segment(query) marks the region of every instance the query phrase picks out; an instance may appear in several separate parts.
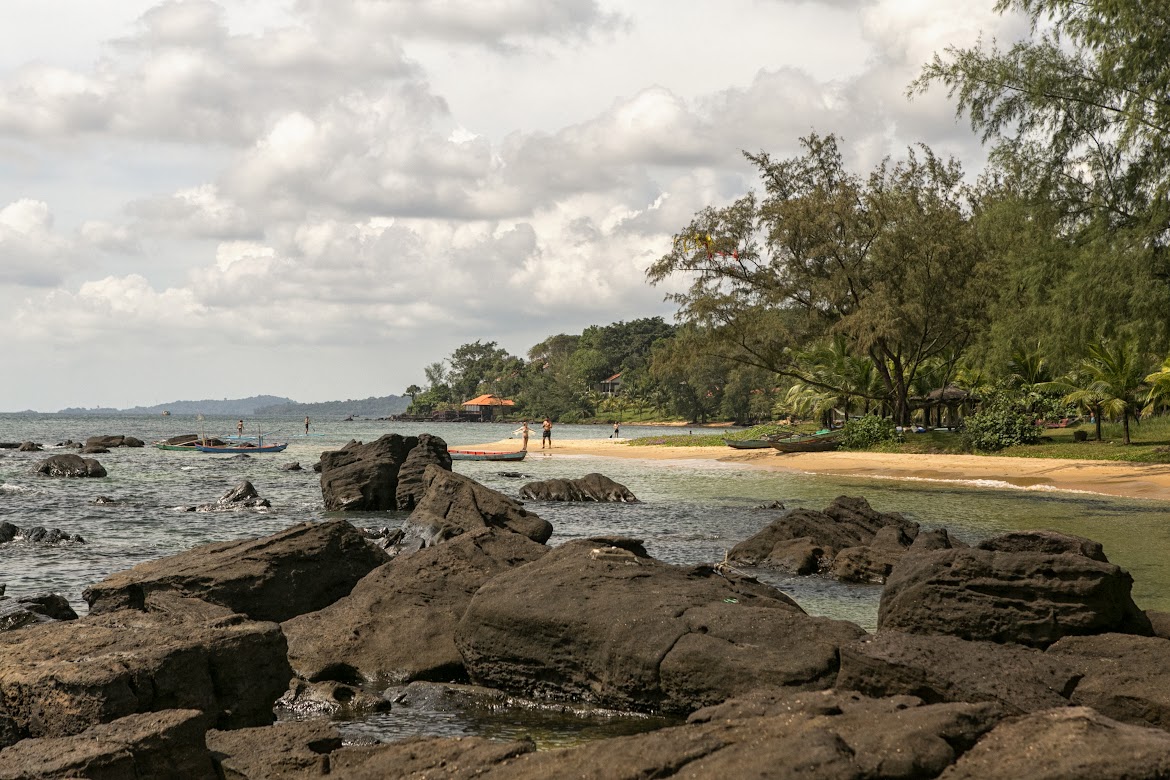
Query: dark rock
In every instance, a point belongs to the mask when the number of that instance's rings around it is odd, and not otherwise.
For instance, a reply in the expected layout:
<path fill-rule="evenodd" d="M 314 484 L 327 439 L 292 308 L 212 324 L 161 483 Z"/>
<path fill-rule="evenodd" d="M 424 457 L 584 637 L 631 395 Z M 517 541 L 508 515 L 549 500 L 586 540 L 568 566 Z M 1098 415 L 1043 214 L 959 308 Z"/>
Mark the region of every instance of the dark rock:
<path fill-rule="evenodd" d="M 1112 632 L 1152 634 L 1149 621 L 1131 599 L 1132 577 L 1117 566 L 1078 555 L 988 551 L 976 549 L 951 549 L 904 556 L 888 579 L 881 600 L 878 619 L 879 629 L 922 634 L 946 634 L 967 639 L 1017 643 L 1043 648 L 1064 636 Z"/>
<path fill-rule="evenodd" d="M 864 637 L 841 648 L 841 667 L 836 683 L 837 689 L 854 690 L 873 697 L 904 695 L 915 696 L 928 703 L 955 702 L 994 702 L 1010 715 L 1069 705 L 1069 697 L 1081 676 L 1072 664 L 1033 648 L 984 642 L 973 642 L 953 637 L 912 635 L 898 632 L 882 631 L 875 635 Z"/>
<path fill-rule="evenodd" d="M 909 552 L 913 553 L 926 552 L 942 549 L 962 548 L 969 546 L 959 540 L 952 538 L 946 528 L 937 528 L 939 529 L 921 530 L 910 545 Z"/>
<path fill-rule="evenodd" d="M 530 478 L 530 476 L 519 472 L 497 472 L 498 476 L 510 479 L 525 479 Z"/>
<path fill-rule="evenodd" d="M 383 511 L 396 509 L 399 472 L 409 453 L 419 443 L 416 437 L 403 437 L 397 434 L 387 434 L 368 444 L 351 441 L 340 450 L 323 452 L 320 461 L 314 468 L 321 473 L 320 480 L 325 509 L 347 511 Z"/>
<path fill-rule="evenodd" d="M 424 472 L 424 495 L 406 522 L 407 533 L 423 538 L 428 546 L 477 528 L 486 527 L 504 528 L 523 535 L 542 544 L 553 534 L 551 524 L 525 509 L 520 503 L 478 483 L 468 477 L 431 465 Z"/>
<path fill-rule="evenodd" d="M 1072 707 L 1036 713 L 1001 723 L 940 776 L 940 780 L 1129 780 L 1156 780 L 1170 776 L 1170 734 L 1158 730 L 1120 723 L 1088 708 Z"/>
<path fill-rule="evenodd" d="M 20 452 L 39 452 L 43 450 L 42 445 L 29 441 L 21 442 L 16 449 Z"/>
<path fill-rule="evenodd" d="M 74 454 L 57 454 L 49 457 L 37 464 L 35 472 L 52 477 L 106 477 L 107 473 L 104 467 L 95 459 L 82 457 Z"/>
<path fill-rule="evenodd" d="M 448 738 L 434 737 L 419 737 L 406 739 L 383 745 L 346 747 L 331 754 L 329 758 L 330 774 L 346 780 L 384 780 L 388 778 L 442 778 L 446 780 L 468 780 L 487 777 L 486 773 L 493 769 L 501 770 L 500 778 L 514 777 L 513 760 L 536 749 L 531 741 L 503 742 L 477 737 Z M 553 776 L 544 774 L 543 780 Z"/>
<path fill-rule="evenodd" d="M 215 507 L 224 509 L 239 508 L 271 507 L 269 500 L 260 497 L 258 492 L 250 481 L 244 480 L 234 488 L 228 491 L 215 502 Z"/>
<path fill-rule="evenodd" d="M 396 506 L 399 511 L 412 511 L 421 500 L 426 488 L 425 473 L 428 466 L 434 465 L 447 471 L 452 470 L 452 461 L 444 439 L 424 433 L 419 436 L 416 444 L 409 452 L 399 471 L 396 493 Z"/>
<path fill-rule="evenodd" d="M 811 689 L 828 687 L 836 676 L 838 647 L 865 633 L 854 624 L 808 616 L 783 593 L 748 578 L 719 576 L 711 566 L 681 568 L 650 559 L 636 540 L 607 539 L 570 541 L 531 564 L 494 576 L 477 591 L 460 623 L 455 639 L 473 682 L 540 699 L 583 699 L 600 706 L 639 711 L 684 712 L 766 685 Z"/>
<path fill-rule="evenodd" d="M 891 527 L 901 530 L 911 541 L 918 533 L 918 525 L 896 513 L 883 514 L 873 510 L 863 498 L 842 497 L 837 498 L 822 512 L 801 508 L 789 511 L 754 536 L 736 545 L 728 553 L 728 561 L 749 565 L 770 565 L 803 574 L 829 570 L 840 551 L 850 548 L 868 547 L 882 528 Z M 885 559 L 892 559 L 901 554 L 887 547 L 887 552 L 873 555 L 875 560 L 866 564 L 861 553 L 851 553 L 852 562 L 843 562 L 841 570 L 847 577 L 857 576 L 863 581 L 873 580 L 872 575 L 861 572 L 872 567 L 885 570 Z M 809 570 L 813 561 L 817 562 L 817 569 Z"/>
<path fill-rule="evenodd" d="M 140 564 L 132 569 L 115 574 L 82 591 L 93 615 L 125 608 L 145 609 L 145 598 L 154 592 L 169 591 L 202 599 L 259 620 L 281 621 L 323 608 L 349 593 L 359 580 L 388 559 L 384 552 L 367 543 L 361 533 L 343 519 L 319 523 L 305 522 L 264 538 L 207 544 L 176 555 Z"/>
<path fill-rule="evenodd" d="M 310 682 L 294 677 L 289 688 L 276 704 L 278 709 L 299 717 L 313 716 L 350 719 L 391 710 L 391 702 L 387 698 L 348 684 L 332 681 Z"/>
<path fill-rule="evenodd" d="M 101 454 L 106 454 L 110 452 L 110 449 L 100 446 L 85 446 L 80 449 L 80 453 L 88 455 Z"/>
<path fill-rule="evenodd" d="M 13 541 L 21 532 L 20 528 L 6 521 L 0 521 L 0 543 L 5 543 Z"/>
<path fill-rule="evenodd" d="M 76 620 L 78 616 L 69 603 L 63 596 L 48 591 L 19 596 L 16 600 L 35 613 L 54 620 Z"/>
<path fill-rule="evenodd" d="M 626 487 L 599 473 L 590 473 L 578 479 L 553 479 L 528 483 L 521 487 L 519 493 L 521 499 L 547 501 L 602 502 L 637 502 L 636 498 Z"/>
<path fill-rule="evenodd" d="M 198 600 L 155 596 L 155 612 L 128 610 L 71 621 L 29 626 L 18 631 L 0 633 L 0 698 L 6 715 L 15 721 L 22 737 L 56 737 L 80 733 L 88 727 L 136 713 L 172 709 L 198 709 L 208 714 L 210 723 L 226 728 L 268 724 L 272 719 L 272 703 L 284 692 L 292 673 L 286 659 L 287 645 L 276 623 L 254 622 Z"/>
<path fill-rule="evenodd" d="M 522 536 L 500 529 L 483 528 L 471 531 L 447 543 L 401 557 L 371 572 L 355 586 L 352 593 L 324 609 L 288 620 L 281 626 L 288 638 L 290 662 L 298 674 L 310 680 L 331 679 L 349 683 L 376 681 L 382 684 L 419 680 L 463 680 L 468 678 L 454 640 L 456 627 L 476 591 L 493 576 L 542 557 L 549 549 Z"/>
<path fill-rule="evenodd" d="M 87 439 L 84 445 L 85 450 L 91 448 L 108 450 L 122 447 L 139 448 L 144 447 L 144 442 L 132 436 L 116 435 L 105 435 L 103 436 L 92 436 Z"/>
<path fill-rule="evenodd" d="M 1147 610 L 1146 615 L 1150 622 L 1155 636 L 1165 639 L 1170 639 L 1170 613 L 1166 612 Z M 2 529 L 0 529 L 0 534 L 2 534 Z M 2 540 L 2 535 L 0 535 L 0 540 Z"/>
<path fill-rule="evenodd" d="M 894 566 L 909 549 L 913 541 L 903 528 L 896 526 L 885 526 L 876 533 L 868 546 L 847 548 L 840 551 L 834 559 L 830 569 L 832 575 L 841 581 L 863 583 L 884 583 Z"/>
<path fill-rule="evenodd" d="M 295 462 L 286 465 L 282 467 L 282 470 L 287 471 L 302 471 L 303 469 L 299 462 Z"/>
<path fill-rule="evenodd" d="M 24 530 L 8 522 L 0 522 L 0 544 L 13 541 L 20 538 L 29 543 L 39 544 L 86 543 L 80 535 L 73 535 L 58 529 L 46 529 L 40 526 Z"/>
<path fill-rule="evenodd" d="M 753 509 L 758 510 L 783 510 L 787 507 L 779 500 L 775 500 L 773 501 L 755 506 Z"/>
<path fill-rule="evenodd" d="M 981 542 L 976 545 L 977 549 L 1002 552 L 1029 552 L 1053 555 L 1058 554 L 1068 554 L 1081 555 L 1096 561 L 1108 563 L 1101 544 L 1092 540 L 1049 530 L 1031 530 L 1007 533 Z"/>
<path fill-rule="evenodd" d="M 1091 707 L 1110 718 L 1130 723 L 1153 726 L 1170 731 L 1170 642 L 1163 638 L 1113 634 L 1066 637 L 1051 646 L 1046 654 L 1074 668 L 1083 676 L 1071 697 L 1074 703 Z"/>
<path fill-rule="evenodd" d="M 342 747 L 342 738 L 332 724 L 319 720 L 275 723 L 271 726 L 228 731 L 210 730 L 206 736 L 207 747 L 213 756 L 222 778 L 233 780 L 259 780 L 303 778 L 314 778 L 331 774 L 329 755 Z"/>
<path fill-rule="evenodd" d="M 123 502 L 108 496 L 97 496 L 92 503 L 96 505 L 118 505 L 124 503 Z"/>
<path fill-rule="evenodd" d="M 4 598 L 0 602 L 0 632 L 10 631 L 27 626 L 50 621 L 43 616 L 39 615 L 24 604 L 17 600 Z"/>
<path fill-rule="evenodd" d="M 215 767 L 205 745 L 206 717 L 204 713 L 188 709 L 170 709 L 163 711 L 129 715 L 110 722 L 93 726 L 76 735 L 27 739 L 0 752 L 0 780 L 27 780 L 33 778 L 86 778 L 121 779 L 148 778 L 160 780 L 216 780 Z"/>

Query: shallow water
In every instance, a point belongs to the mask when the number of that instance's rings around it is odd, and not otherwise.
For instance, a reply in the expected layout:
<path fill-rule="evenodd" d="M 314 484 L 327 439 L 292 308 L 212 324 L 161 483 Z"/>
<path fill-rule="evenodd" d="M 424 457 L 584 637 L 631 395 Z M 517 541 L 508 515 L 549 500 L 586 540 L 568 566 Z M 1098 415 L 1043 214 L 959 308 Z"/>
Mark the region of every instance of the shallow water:
<path fill-rule="evenodd" d="M 727 549 L 769 524 L 777 512 L 752 508 L 777 499 L 789 507 L 821 508 L 838 495 L 862 495 L 880 512 L 900 511 L 928 528 L 943 526 L 968 543 L 1011 529 L 1051 528 L 1099 540 L 1110 559 L 1133 573 L 1135 599 L 1142 608 L 1170 610 L 1170 504 L 1050 490 L 975 486 L 944 482 L 843 479 L 696 460 L 659 461 L 583 456 L 531 457 L 522 463 L 456 462 L 455 469 L 513 497 L 525 481 L 600 472 L 628 486 L 642 501 L 633 505 L 529 504 L 555 527 L 551 544 L 597 535 L 624 535 L 642 539 L 651 555 L 680 565 L 720 561 Z M 323 450 L 339 448 L 351 439 L 368 442 L 385 433 L 434 433 L 453 445 L 507 439 L 513 424 L 394 424 L 368 420 L 313 422 L 313 436 L 303 437 L 300 417 L 247 422 L 291 443 L 286 452 L 246 458 L 144 449 L 118 449 L 96 457 L 110 473 L 103 479 L 52 480 L 32 473 L 33 466 L 49 454 L 0 450 L 0 519 L 24 527 L 44 526 L 82 535 L 88 543 L 50 547 L 16 541 L 0 547 L 0 581 L 12 596 L 40 590 L 58 591 L 83 613 L 82 588 L 114 572 L 203 543 L 272 533 L 300 521 L 325 519 L 317 475 L 310 469 Z M 199 431 L 221 436 L 234 430 L 235 420 L 170 417 L 79 417 L 0 415 L 0 442 L 32 440 L 47 445 L 105 434 L 127 434 L 148 441 Z M 881 589 L 755 570 L 749 572 L 789 593 L 808 613 L 852 620 L 872 631 Z M 407 708 L 346 725 L 347 733 L 388 737 L 415 733 L 507 735 L 516 716 L 474 712 L 412 712 Z M 547 745 L 595 734 L 652 727 L 637 719 L 584 718 L 545 713 L 522 726 Z M 274 506 L 267 513 L 189 513 L 175 508 L 216 500 L 245 478 Z M 607 438 L 610 426 L 557 426 L 555 436 L 568 439 Z M 382 512 L 347 516 L 357 525 L 382 526 L 398 519 Z M 627 426 L 622 436 L 650 435 L 662 429 Z M 98 495 L 118 500 L 115 505 L 94 505 Z M 281 467 L 298 461 L 306 470 L 292 473 Z"/>

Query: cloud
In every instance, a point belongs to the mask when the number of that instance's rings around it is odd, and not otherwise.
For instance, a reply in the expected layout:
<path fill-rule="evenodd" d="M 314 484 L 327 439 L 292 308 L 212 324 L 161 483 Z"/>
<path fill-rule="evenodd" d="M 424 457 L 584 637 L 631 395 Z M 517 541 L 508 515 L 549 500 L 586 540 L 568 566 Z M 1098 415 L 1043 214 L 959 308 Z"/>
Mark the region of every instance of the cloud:
<path fill-rule="evenodd" d="M 69 269 L 70 242 L 53 231 L 53 217 L 46 202 L 22 198 L 0 209 L 0 255 L 5 259 L 0 265 L 0 283 L 32 287 L 49 287 L 60 283 Z"/>

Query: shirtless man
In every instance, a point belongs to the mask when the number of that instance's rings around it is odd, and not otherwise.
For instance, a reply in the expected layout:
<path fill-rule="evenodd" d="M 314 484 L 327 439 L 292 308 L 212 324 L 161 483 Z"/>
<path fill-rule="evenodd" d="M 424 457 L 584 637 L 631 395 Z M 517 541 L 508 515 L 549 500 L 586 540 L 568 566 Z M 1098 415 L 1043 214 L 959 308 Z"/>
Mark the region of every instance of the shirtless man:
<path fill-rule="evenodd" d="M 545 449 L 545 445 L 547 445 L 550 450 L 552 447 L 552 441 L 551 436 L 552 424 L 549 418 L 545 417 L 542 424 L 542 450 Z"/>

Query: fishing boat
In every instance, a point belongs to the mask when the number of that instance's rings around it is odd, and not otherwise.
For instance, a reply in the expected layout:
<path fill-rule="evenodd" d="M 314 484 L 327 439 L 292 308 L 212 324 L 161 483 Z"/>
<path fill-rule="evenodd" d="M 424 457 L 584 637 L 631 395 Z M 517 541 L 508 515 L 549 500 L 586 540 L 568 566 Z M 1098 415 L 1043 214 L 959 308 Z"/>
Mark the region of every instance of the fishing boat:
<path fill-rule="evenodd" d="M 163 451 L 175 451 L 198 452 L 197 445 L 224 446 L 229 443 L 222 439 L 214 437 L 201 437 L 196 434 L 186 434 L 159 441 L 153 442 L 153 446 Z"/>
<path fill-rule="evenodd" d="M 461 450 L 449 449 L 448 452 L 453 460 L 492 461 L 522 461 L 527 454 L 527 450 L 511 451 L 493 451 Z"/>
<path fill-rule="evenodd" d="M 743 440 L 723 439 L 725 445 L 734 449 L 741 449 L 745 450 L 754 449 L 766 449 L 772 447 L 772 441 L 768 439 L 747 439 Z"/>
<path fill-rule="evenodd" d="M 198 452 L 217 454 L 237 454 L 272 453 L 284 451 L 288 446 L 288 442 L 269 444 L 264 444 L 262 440 L 255 443 L 246 441 L 220 446 L 196 444 L 195 448 Z"/>
<path fill-rule="evenodd" d="M 789 453 L 800 452 L 819 452 L 835 450 L 840 444 L 839 438 L 843 431 L 839 430 L 821 431 L 811 434 L 800 434 L 769 442 L 769 446 L 781 452 Z"/>

